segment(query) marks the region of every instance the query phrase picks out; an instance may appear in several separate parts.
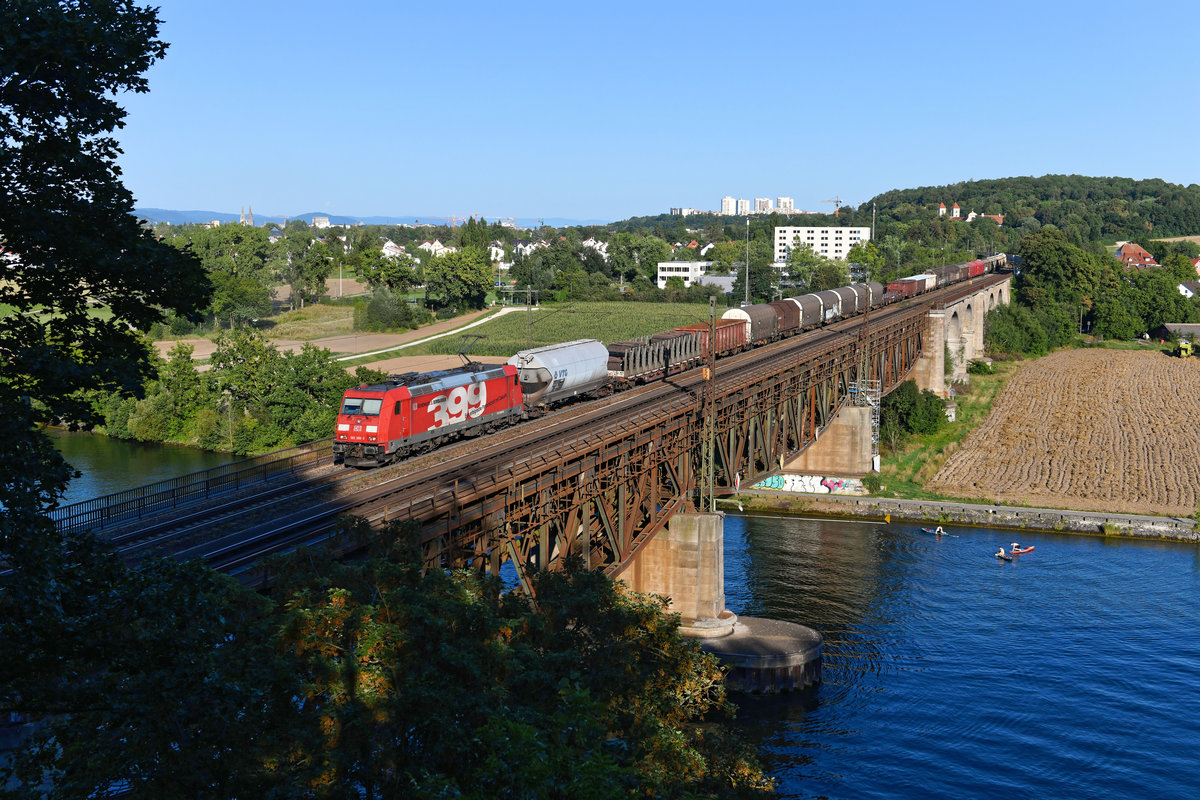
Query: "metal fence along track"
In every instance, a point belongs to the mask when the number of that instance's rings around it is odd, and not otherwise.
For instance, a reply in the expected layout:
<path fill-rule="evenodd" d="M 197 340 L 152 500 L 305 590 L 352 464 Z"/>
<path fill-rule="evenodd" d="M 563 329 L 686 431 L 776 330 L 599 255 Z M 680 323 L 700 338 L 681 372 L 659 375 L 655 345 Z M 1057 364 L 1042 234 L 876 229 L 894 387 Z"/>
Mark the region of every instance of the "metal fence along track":
<path fill-rule="evenodd" d="M 61 507 L 50 514 L 60 532 L 103 528 L 174 509 L 189 503 L 229 493 L 332 461 L 330 439 L 325 439 L 270 453 L 206 470 Z"/>

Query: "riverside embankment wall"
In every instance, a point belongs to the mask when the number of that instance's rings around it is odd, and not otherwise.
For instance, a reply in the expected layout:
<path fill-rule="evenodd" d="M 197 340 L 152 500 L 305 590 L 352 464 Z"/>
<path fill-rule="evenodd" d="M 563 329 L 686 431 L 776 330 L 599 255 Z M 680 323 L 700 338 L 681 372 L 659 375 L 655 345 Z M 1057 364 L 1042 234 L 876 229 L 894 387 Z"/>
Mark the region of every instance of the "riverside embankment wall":
<path fill-rule="evenodd" d="M 1193 519 L 1035 508 L 835 495 L 819 495 L 769 490 L 744 492 L 720 503 L 725 510 L 735 510 L 740 502 L 746 510 L 766 510 L 827 516 L 881 519 L 889 515 L 892 521 L 926 522 L 944 525 L 950 523 L 978 527 L 1064 532 L 1094 535 L 1200 542 L 1200 534 Z"/>

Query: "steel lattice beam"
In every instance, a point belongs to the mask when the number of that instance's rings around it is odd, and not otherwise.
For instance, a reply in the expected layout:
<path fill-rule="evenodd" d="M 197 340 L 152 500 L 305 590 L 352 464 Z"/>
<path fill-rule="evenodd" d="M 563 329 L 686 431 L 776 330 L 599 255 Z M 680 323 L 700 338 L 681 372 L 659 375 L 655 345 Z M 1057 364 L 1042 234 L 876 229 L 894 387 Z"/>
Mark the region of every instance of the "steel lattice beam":
<path fill-rule="evenodd" d="M 512 559 L 522 577 L 527 569 L 553 565 L 569 554 L 578 554 L 589 567 L 614 570 L 625 564 L 678 511 L 692 508 L 703 460 L 703 408 L 698 393 L 681 392 L 677 400 L 558 449 L 553 455 L 510 466 L 497 475 L 454 486 L 453 491 L 432 499 L 420 509 L 426 557 L 431 564 L 498 570 L 502 561 Z M 928 323 L 924 308 L 891 316 L 871 326 L 865 359 L 857 330 L 824 337 L 817 342 L 780 348 L 779 355 L 748 369 L 717 368 L 715 378 L 715 460 L 717 487 L 731 490 L 735 473 L 750 483 L 775 469 L 813 442 L 848 397 L 848 387 L 859 377 L 881 381 L 884 392 L 892 390 L 917 360 Z M 869 375 L 858 375 L 865 362 Z"/>

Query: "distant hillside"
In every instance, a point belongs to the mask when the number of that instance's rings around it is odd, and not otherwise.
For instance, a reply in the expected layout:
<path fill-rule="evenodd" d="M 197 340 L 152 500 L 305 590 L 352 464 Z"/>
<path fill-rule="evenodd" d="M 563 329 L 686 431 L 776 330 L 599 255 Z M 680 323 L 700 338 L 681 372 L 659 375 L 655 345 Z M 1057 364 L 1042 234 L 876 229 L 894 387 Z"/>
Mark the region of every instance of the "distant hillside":
<path fill-rule="evenodd" d="M 280 216 L 254 212 L 254 223 L 259 226 L 271 223 L 282 224 L 286 221 L 299 219 L 311 223 L 314 217 L 328 217 L 332 225 L 352 225 L 358 223 L 369 225 L 393 225 L 423 223 L 438 225 L 448 224 L 447 218 L 418 214 L 361 217 L 335 214 L 327 212 L 310 212 Z M 134 208 L 135 217 L 153 222 L 163 222 L 176 225 L 204 223 L 218 220 L 224 223 L 239 222 L 241 213 L 235 213 L 199 210 L 176 210 L 142 207 Z M 602 220 L 579 220 L 564 218 L 517 218 L 514 223 L 521 228 L 533 228 L 542 223 L 556 228 L 572 226 L 605 224 Z M 489 218 L 489 222 L 497 221 Z"/>
<path fill-rule="evenodd" d="M 1107 241 L 1148 237 L 1164 237 L 1200 234 L 1200 187 L 1194 184 L 1187 187 L 1157 179 L 1138 180 L 1116 177 L 1092 177 L 1076 175 L 1047 175 L 1039 177 L 1020 177 L 966 182 L 885 192 L 859 207 L 859 216 L 869 216 L 872 202 L 876 204 L 879 215 L 900 222 L 936 217 L 939 202 L 949 209 L 957 202 L 964 217 L 969 213 L 1005 215 L 1004 227 L 1032 230 L 1051 224 L 1078 241 Z"/>
<path fill-rule="evenodd" d="M 1091 177 L 1076 175 L 1048 175 L 975 181 L 888 191 L 854 208 L 842 207 L 837 217 L 832 214 L 751 215 L 749 238 L 773 240 L 772 228 L 781 225 L 842 226 L 872 226 L 872 203 L 875 207 L 875 239 L 891 237 L 937 245 L 946 240 L 967 241 L 978 247 L 1014 248 L 1023 236 L 1048 225 L 1061 229 L 1075 244 L 1200 235 L 1200 185 L 1181 186 L 1158 179 L 1137 180 L 1117 177 Z M 666 214 L 649 217 L 634 217 L 604 226 L 607 232 L 652 233 L 669 241 L 684 241 L 697 235 L 708 240 L 719 238 L 739 240 L 746 234 L 744 217 L 709 214 L 684 217 Z M 946 224 L 960 226 L 969 214 L 1005 215 L 999 231 L 990 220 L 978 220 L 971 226 L 975 236 L 947 236 Z M 963 220 L 950 220 L 953 204 L 958 203 Z M 946 218 L 937 217 L 940 203 L 947 205 Z"/>

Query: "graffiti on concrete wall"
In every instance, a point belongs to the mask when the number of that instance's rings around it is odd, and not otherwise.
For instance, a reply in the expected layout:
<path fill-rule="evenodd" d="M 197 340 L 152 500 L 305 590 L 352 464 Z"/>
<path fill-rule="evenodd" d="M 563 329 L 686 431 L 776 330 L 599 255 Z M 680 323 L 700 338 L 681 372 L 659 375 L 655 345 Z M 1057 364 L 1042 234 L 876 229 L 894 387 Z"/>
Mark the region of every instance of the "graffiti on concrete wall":
<path fill-rule="evenodd" d="M 860 479 L 829 477 L 814 475 L 801 475 L 788 474 L 770 476 L 749 488 L 760 490 L 772 490 L 819 494 L 865 495 L 866 492 Z"/>

